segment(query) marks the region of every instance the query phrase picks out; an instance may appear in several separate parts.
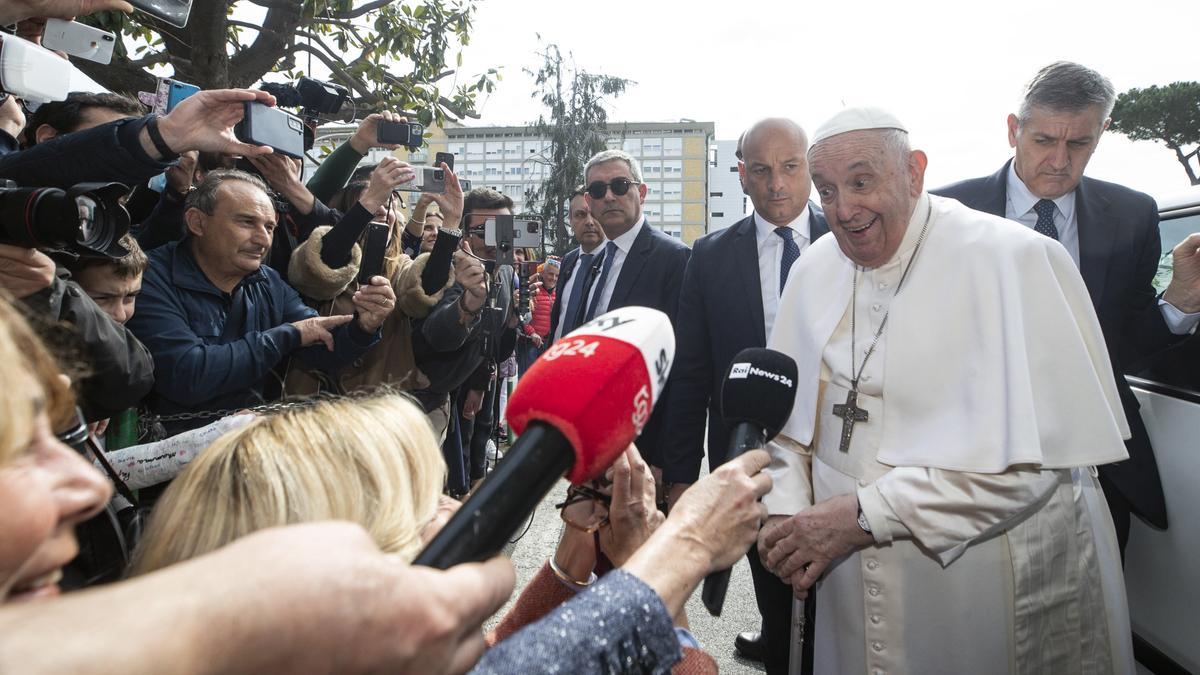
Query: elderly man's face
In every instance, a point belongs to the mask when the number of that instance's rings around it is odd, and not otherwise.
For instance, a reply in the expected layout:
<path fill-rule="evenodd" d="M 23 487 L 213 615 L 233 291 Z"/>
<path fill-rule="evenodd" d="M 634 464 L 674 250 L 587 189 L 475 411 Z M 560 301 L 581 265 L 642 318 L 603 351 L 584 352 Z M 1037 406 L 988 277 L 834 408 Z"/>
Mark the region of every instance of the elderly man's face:
<path fill-rule="evenodd" d="M 613 239 L 630 230 L 641 218 L 641 206 L 646 196 L 647 186 L 643 183 L 634 185 L 623 195 L 617 196 L 610 186 L 601 199 L 594 199 L 590 194 L 586 195 L 593 217 L 598 221 L 608 239 Z M 635 179 L 629 166 L 622 160 L 616 159 L 593 166 L 586 176 L 586 184 L 601 183 L 608 184 L 617 179 L 624 179 L 633 183 Z"/>
<path fill-rule="evenodd" d="M 590 252 L 604 240 L 604 235 L 599 225 L 593 217 L 587 198 L 583 194 L 572 198 L 570 203 L 569 220 L 574 236 L 584 250 Z"/>
<path fill-rule="evenodd" d="M 204 260 L 206 273 L 209 269 L 222 276 L 245 276 L 258 271 L 270 249 L 276 220 L 274 204 L 263 190 L 251 183 L 239 180 L 227 180 L 217 188 L 214 214 L 205 214 L 197 209 L 189 209 L 189 230 L 195 238 L 193 250 L 197 258 Z"/>
<path fill-rule="evenodd" d="M 1056 199 L 1073 190 L 1078 184 L 1108 122 L 1104 117 L 1104 111 L 1098 105 L 1074 112 L 1059 112 L 1037 107 L 1032 108 L 1027 120 L 1021 123 L 1014 114 L 1008 117 L 1009 143 L 1015 150 L 1014 162 L 1016 173 L 1035 196 L 1044 199 Z"/>
<path fill-rule="evenodd" d="M 805 144 L 794 131 L 778 127 L 767 127 L 750 134 L 743 146 L 743 160 L 737 165 L 743 190 L 750 198 L 757 213 L 774 225 L 784 226 L 792 222 L 803 212 L 809 198 L 812 184 L 807 161 Z"/>
<path fill-rule="evenodd" d="M 926 160 L 923 152 L 913 151 L 905 158 L 898 157 L 896 151 L 886 145 L 883 132 L 868 130 L 844 133 L 825 140 L 813 146 L 809 158 L 813 179 L 830 227 L 843 252 L 855 263 L 871 269 L 884 264 L 894 256 L 902 241 L 917 199 L 923 190 L 923 176 Z"/>

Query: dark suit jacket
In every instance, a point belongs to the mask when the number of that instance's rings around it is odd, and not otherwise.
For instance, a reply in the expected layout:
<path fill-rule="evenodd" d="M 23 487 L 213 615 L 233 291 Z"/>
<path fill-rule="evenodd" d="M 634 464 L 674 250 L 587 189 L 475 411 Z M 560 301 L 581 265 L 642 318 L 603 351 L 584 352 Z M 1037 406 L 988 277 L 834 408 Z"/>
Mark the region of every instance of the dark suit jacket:
<path fill-rule="evenodd" d="M 694 483 L 699 476 L 703 447 L 706 411 L 708 416 L 708 453 L 710 470 L 725 462 L 730 432 L 720 413 L 720 392 L 726 370 L 738 352 L 746 348 L 767 346 L 755 222 L 751 215 L 728 228 L 705 236 L 696 241 L 684 278 L 676 330 L 677 347 L 670 394 L 665 402 L 668 410 L 663 435 L 664 459 L 664 482 Z M 828 232 L 826 219 L 818 207 L 810 202 L 809 226 L 811 242 Z"/>
<path fill-rule="evenodd" d="M 573 280 L 576 272 L 586 273 L 586 270 L 576 270 L 581 252 L 581 247 L 577 247 L 566 254 L 563 259 L 557 284 L 559 291 L 552 306 L 551 317 L 550 338 L 553 339 L 561 319 L 562 304 L 565 300 L 564 296 L 570 293 Z M 599 253 L 602 249 L 602 245 L 594 252 Z"/>
<path fill-rule="evenodd" d="M 1096 310 L 1114 368 L 1119 392 L 1133 437 L 1126 444 L 1131 459 L 1099 468 L 1130 502 L 1133 510 L 1155 526 L 1166 527 L 1166 509 L 1157 467 L 1137 401 L 1123 374 L 1135 363 L 1182 339 L 1169 331 L 1157 303 L 1157 294 L 1152 284 L 1161 252 L 1157 206 L 1151 197 L 1119 185 L 1084 177 L 1076 189 L 1076 216 L 1079 232 L 1080 270 Z M 1004 217 L 1006 213 L 1009 162 L 991 176 L 958 182 L 931 192 L 942 196 L 954 198 L 969 207 Z"/>

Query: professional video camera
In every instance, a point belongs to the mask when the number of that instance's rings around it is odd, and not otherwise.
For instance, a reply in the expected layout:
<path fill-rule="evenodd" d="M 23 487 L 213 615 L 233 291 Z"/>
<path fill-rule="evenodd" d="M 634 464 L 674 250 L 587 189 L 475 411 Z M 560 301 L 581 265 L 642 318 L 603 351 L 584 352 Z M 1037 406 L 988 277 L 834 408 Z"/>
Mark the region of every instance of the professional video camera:
<path fill-rule="evenodd" d="M 130 229 L 130 216 L 119 200 L 130 190 L 120 183 L 81 183 L 65 191 L 57 188 L 21 188 L 11 181 L 1 181 L 0 186 L 0 242 L 23 247 L 63 253 L 75 257 L 98 257 L 116 260 L 130 253 L 118 242 Z"/>

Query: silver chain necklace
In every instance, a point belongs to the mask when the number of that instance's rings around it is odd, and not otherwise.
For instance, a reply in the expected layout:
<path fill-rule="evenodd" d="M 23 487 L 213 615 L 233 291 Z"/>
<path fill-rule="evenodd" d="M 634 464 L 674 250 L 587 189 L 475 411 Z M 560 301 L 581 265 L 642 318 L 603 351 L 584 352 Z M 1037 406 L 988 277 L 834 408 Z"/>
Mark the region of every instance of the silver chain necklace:
<path fill-rule="evenodd" d="M 857 283 L 860 267 L 856 263 L 852 286 L 851 323 L 851 385 L 845 404 L 834 404 L 832 413 L 843 420 L 839 451 L 848 452 L 855 422 L 868 422 L 868 411 L 857 406 L 858 386 L 867 362 L 873 354 L 886 327 L 891 308 L 885 313 L 861 364 L 856 367 L 856 324 L 857 302 Z M 913 266 L 927 233 L 932 213 L 932 203 L 929 203 L 925 219 L 911 258 L 905 267 L 893 293 L 893 301 L 899 292 Z"/>

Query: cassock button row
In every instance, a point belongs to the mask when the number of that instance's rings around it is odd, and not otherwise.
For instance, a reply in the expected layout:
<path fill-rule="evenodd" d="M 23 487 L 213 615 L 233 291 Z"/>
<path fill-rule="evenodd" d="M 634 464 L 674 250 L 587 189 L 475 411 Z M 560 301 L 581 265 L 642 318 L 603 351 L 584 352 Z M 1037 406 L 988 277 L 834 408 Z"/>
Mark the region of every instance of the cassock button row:
<path fill-rule="evenodd" d="M 871 586 L 868 591 L 868 594 L 873 597 L 879 596 L 880 592 L 877 586 Z"/>
<path fill-rule="evenodd" d="M 870 618 L 871 623 L 876 625 L 880 624 L 882 620 L 881 616 L 876 614 L 877 615 L 872 615 Z"/>
<path fill-rule="evenodd" d="M 872 306 L 872 310 L 875 312 L 880 312 L 882 309 L 882 304 L 880 303 L 874 303 Z"/>
<path fill-rule="evenodd" d="M 872 643 L 872 647 L 874 651 L 879 652 L 883 651 L 885 649 L 885 645 L 882 643 L 877 641 Z"/>
<path fill-rule="evenodd" d="M 878 289 L 881 290 L 885 290 L 889 285 L 890 284 L 886 281 L 881 281 L 878 285 Z"/>
<path fill-rule="evenodd" d="M 876 560 L 872 559 L 867 562 L 867 566 L 869 570 L 875 570 L 880 566 Z"/>

